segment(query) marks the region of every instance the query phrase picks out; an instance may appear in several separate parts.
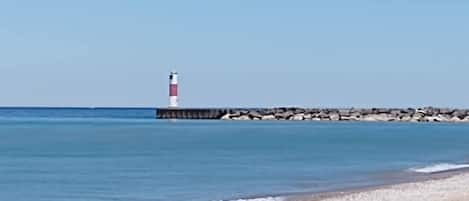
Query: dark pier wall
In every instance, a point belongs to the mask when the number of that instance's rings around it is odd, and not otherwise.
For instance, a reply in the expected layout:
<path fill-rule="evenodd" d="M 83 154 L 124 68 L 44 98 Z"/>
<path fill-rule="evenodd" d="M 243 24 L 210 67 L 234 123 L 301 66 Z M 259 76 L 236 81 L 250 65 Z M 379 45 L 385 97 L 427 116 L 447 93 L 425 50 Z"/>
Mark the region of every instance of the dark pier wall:
<path fill-rule="evenodd" d="M 222 116 L 231 112 L 231 109 L 219 109 L 211 108 L 213 109 L 195 108 L 157 108 L 156 113 L 157 119 L 221 119 Z"/>

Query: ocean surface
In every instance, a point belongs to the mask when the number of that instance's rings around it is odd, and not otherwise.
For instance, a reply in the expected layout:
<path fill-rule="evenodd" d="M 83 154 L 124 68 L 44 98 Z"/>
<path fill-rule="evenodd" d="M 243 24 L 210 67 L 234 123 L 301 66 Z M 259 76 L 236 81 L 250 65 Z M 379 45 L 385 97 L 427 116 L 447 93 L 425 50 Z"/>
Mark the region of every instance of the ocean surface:
<path fill-rule="evenodd" d="M 242 200 L 299 193 L 319 192 L 393 182 L 407 179 L 414 174 L 426 174 L 456 168 L 469 167 L 466 163 L 469 156 L 469 124 L 423 123 L 312 122 L 274 121 L 184 121 L 154 120 L 154 109 L 90 108 L 0 108 L 0 200 L 29 201 L 201 201 Z"/>

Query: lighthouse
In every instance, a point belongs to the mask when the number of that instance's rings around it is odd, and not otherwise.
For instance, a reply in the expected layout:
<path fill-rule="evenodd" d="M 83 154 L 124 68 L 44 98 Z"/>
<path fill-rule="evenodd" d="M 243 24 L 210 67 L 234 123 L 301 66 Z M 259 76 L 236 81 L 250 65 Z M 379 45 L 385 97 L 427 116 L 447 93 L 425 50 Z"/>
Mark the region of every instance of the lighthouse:
<path fill-rule="evenodd" d="M 169 76 L 169 108 L 177 108 L 178 106 L 178 74 L 176 71 L 172 71 Z"/>

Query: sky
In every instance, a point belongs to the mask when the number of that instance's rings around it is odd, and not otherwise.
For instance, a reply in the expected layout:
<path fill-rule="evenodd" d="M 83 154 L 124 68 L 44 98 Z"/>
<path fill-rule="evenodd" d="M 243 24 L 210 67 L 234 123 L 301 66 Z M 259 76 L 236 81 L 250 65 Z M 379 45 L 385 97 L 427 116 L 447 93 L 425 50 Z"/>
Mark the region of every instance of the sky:
<path fill-rule="evenodd" d="M 66 107 L 73 106 L 96 107 L 164 107 L 168 105 L 168 75 L 171 70 L 177 70 L 180 76 L 179 93 L 181 107 L 265 107 L 288 106 L 319 107 L 418 107 L 429 106 L 469 108 L 469 2 L 452 0 L 414 0 L 362 1 L 337 0 L 323 1 L 295 0 L 225 0 L 174 1 L 134 0 L 87 0 L 73 1 L 51 0 L 0 0 L 0 106 L 51 106 Z"/>

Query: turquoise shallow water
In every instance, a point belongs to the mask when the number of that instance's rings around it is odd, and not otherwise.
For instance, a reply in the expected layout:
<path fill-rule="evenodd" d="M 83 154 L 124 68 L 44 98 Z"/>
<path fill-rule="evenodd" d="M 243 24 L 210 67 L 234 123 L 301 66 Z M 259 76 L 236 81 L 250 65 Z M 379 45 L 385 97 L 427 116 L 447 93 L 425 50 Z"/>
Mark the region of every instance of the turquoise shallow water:
<path fill-rule="evenodd" d="M 469 155 L 469 124 L 326 122 L 262 122 L 192 121 L 168 121 L 154 120 L 154 109 L 64 109 L 52 108 L 46 109 L 2 108 L 0 112 L 0 200 L 33 201 L 104 201 L 111 200 L 134 201 L 201 201 L 224 200 L 254 196 L 289 193 L 314 192 L 376 184 L 405 178 L 410 168 L 442 163 L 464 163 Z"/>

